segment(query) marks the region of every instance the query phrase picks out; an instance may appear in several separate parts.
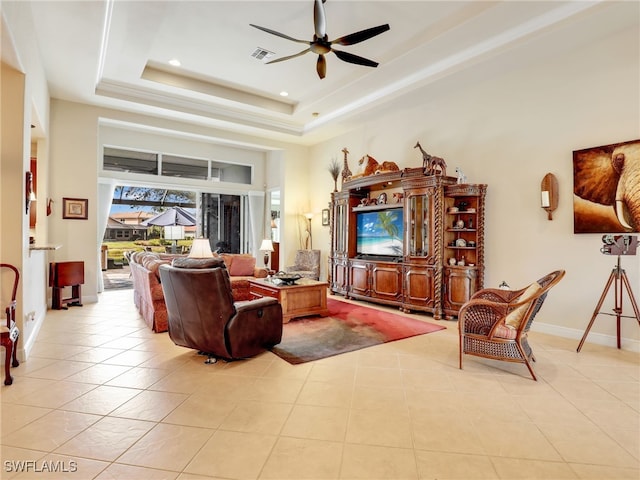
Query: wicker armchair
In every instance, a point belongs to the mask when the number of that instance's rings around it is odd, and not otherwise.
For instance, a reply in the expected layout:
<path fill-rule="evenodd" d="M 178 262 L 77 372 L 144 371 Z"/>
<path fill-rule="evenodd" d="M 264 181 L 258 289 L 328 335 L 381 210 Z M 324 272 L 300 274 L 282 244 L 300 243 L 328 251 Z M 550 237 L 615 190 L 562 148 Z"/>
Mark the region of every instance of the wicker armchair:
<path fill-rule="evenodd" d="M 465 354 L 509 362 L 524 363 L 535 381 L 537 379 L 531 363 L 535 359 L 527 337 L 533 320 L 540 309 L 550 289 L 561 280 L 565 274 L 565 270 L 558 270 L 543 277 L 527 287 L 514 291 L 489 288 L 478 291 L 464 304 L 459 313 L 459 336 L 460 342 L 459 365 L 463 369 L 463 358 Z"/>

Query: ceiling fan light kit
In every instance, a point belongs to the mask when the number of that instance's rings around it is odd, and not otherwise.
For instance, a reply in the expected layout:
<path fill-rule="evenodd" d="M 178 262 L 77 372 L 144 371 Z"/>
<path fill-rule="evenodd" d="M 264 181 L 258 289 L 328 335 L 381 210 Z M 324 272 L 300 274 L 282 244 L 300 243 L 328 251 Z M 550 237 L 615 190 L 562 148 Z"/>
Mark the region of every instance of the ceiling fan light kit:
<path fill-rule="evenodd" d="M 388 24 L 381 25 L 356 32 L 330 41 L 326 32 L 326 18 L 323 4 L 327 1 L 325 0 L 314 0 L 314 35 L 312 41 L 300 40 L 268 28 L 252 24 L 250 26 L 270 34 L 299 43 L 308 44 L 308 48 L 296 54 L 290 55 L 266 62 L 268 64 L 275 63 L 295 58 L 309 52 L 317 54 L 318 58 L 316 65 L 316 71 L 321 80 L 326 77 L 326 63 L 325 54 L 332 52 L 341 60 L 350 63 L 377 68 L 378 63 L 372 60 L 346 52 L 333 49 L 333 44 L 345 46 L 356 44 L 369 39 L 391 29 Z"/>

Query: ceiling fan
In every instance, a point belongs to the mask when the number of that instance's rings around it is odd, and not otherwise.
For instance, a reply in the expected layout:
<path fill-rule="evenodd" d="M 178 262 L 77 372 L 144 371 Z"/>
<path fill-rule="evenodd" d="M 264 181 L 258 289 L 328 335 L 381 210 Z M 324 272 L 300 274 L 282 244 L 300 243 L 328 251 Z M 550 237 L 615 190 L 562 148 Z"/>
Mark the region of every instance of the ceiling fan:
<path fill-rule="evenodd" d="M 317 73 L 321 79 L 325 78 L 326 72 L 326 60 L 324 55 L 330 52 L 335 53 L 338 58 L 346 62 L 371 67 L 377 67 L 378 63 L 363 57 L 358 56 L 344 51 L 335 50 L 331 45 L 352 45 L 367 40 L 384 32 L 390 29 L 388 24 L 381 25 L 350 34 L 330 41 L 326 33 L 326 24 L 324 6 L 325 0 L 314 0 L 314 22 L 315 32 L 312 41 L 299 40 L 268 28 L 250 24 L 253 27 L 263 31 L 292 41 L 310 45 L 308 48 L 296 54 L 265 62 L 269 64 L 288 60 L 310 52 L 318 54 L 318 58 L 316 66 Z"/>

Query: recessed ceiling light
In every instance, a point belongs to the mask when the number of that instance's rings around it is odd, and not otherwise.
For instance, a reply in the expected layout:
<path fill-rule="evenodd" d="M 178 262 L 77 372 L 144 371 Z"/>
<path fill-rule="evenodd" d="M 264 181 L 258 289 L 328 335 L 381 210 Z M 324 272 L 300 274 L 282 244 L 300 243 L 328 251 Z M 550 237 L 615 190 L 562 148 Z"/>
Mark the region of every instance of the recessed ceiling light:
<path fill-rule="evenodd" d="M 287 97 L 289 95 L 288 92 L 284 91 L 281 91 L 280 94 L 280 96 L 285 97 Z"/>
<path fill-rule="evenodd" d="M 174 59 L 169 60 L 169 62 L 168 63 L 173 66 L 177 67 L 181 66 L 181 62 L 179 60 L 174 58 Z"/>

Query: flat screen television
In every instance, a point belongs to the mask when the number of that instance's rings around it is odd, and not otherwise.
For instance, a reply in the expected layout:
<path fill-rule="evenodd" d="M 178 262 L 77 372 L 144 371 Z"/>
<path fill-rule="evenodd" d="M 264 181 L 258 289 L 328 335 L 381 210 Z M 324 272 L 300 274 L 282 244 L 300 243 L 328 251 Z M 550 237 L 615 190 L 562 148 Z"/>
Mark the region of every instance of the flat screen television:
<path fill-rule="evenodd" d="M 396 257 L 403 255 L 403 233 L 404 229 L 403 218 L 403 208 L 398 208 L 367 212 L 358 212 L 356 217 L 357 229 L 357 255 L 383 256 Z"/>

